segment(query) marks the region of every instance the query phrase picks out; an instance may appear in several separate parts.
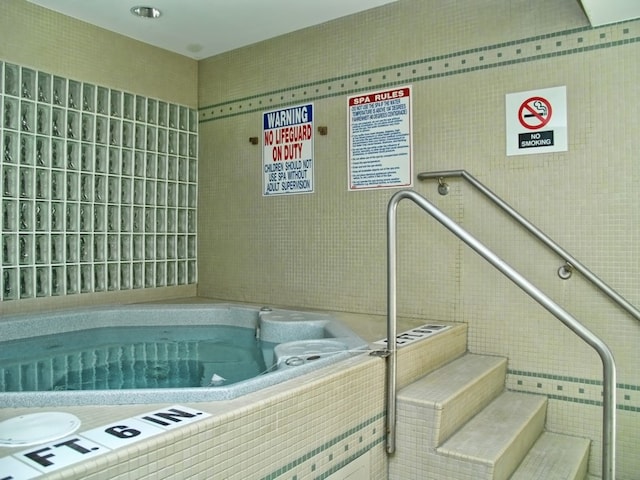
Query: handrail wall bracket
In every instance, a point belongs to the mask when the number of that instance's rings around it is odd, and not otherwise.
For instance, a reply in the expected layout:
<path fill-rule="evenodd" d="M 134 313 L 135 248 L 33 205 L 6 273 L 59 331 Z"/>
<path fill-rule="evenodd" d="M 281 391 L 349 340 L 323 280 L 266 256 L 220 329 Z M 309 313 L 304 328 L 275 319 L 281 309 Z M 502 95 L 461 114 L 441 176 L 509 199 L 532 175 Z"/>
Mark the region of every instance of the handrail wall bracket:
<path fill-rule="evenodd" d="M 438 180 L 438 193 L 443 196 L 445 196 L 449 193 L 450 189 L 449 185 L 445 182 L 443 177 L 439 177 Z"/>
<path fill-rule="evenodd" d="M 566 279 L 572 275 L 568 272 L 578 271 L 584 277 L 637 320 L 640 320 L 640 310 L 632 304 L 559 245 L 496 194 L 465 170 L 451 170 L 419 173 L 417 177 L 421 181 L 433 179 L 438 179 L 438 189 L 440 193 L 440 186 L 446 178 L 461 177 L 483 194 L 539 240 L 563 259 L 567 264 L 558 271 L 559 278 Z M 566 278 L 561 275 L 569 273 Z"/>
<path fill-rule="evenodd" d="M 565 264 L 559 267 L 558 272 L 557 272 L 559 277 L 564 280 L 567 280 L 571 278 L 573 271 L 573 267 L 570 262 L 566 262 Z"/>
<path fill-rule="evenodd" d="M 387 370 L 387 438 L 386 449 L 389 454 L 395 453 L 396 419 L 397 358 L 397 243 L 396 239 L 397 229 L 397 206 L 402 199 L 409 199 L 431 216 L 496 268 L 563 323 L 598 353 L 603 365 L 603 420 L 602 443 L 602 480 L 615 480 L 616 396 L 616 372 L 615 363 L 612 353 L 605 343 L 588 329 L 458 224 L 419 194 L 411 190 L 400 190 L 394 194 L 388 204 L 387 217 L 387 335 L 388 343 Z"/>

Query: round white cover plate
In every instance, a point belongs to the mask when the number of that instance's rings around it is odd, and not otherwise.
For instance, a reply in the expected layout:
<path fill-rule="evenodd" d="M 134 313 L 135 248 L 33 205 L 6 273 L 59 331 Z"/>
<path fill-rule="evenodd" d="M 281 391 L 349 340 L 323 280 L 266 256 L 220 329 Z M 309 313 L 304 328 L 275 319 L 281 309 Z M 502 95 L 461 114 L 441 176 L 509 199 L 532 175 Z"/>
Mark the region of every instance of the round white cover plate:
<path fill-rule="evenodd" d="M 81 424 L 81 421 L 75 416 L 71 414 L 62 412 L 43 412 L 18 416 L 4 421 L 0 422 L 0 446 L 27 446 L 39 444 L 58 439 L 75 432 Z"/>

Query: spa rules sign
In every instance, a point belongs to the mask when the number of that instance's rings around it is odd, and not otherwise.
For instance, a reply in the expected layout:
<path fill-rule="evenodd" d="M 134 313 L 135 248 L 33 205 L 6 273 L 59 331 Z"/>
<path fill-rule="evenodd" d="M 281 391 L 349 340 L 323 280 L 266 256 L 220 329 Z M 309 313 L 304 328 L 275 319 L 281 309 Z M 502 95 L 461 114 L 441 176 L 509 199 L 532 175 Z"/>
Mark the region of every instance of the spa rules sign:
<path fill-rule="evenodd" d="M 263 196 L 286 195 L 313 192 L 313 104 L 305 104 L 267 112 L 263 113 Z"/>
<path fill-rule="evenodd" d="M 411 87 L 407 86 L 388 90 L 353 96 L 348 99 L 349 137 L 349 172 L 348 187 L 350 191 L 382 188 L 407 187 L 412 185 L 412 145 L 411 132 L 412 128 Z"/>

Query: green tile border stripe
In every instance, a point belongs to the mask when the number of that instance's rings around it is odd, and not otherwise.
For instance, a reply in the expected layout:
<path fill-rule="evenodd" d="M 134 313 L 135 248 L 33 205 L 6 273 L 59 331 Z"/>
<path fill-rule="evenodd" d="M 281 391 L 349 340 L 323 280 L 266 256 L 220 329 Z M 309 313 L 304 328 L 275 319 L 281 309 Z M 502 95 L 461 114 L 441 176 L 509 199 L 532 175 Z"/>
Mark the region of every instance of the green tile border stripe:
<path fill-rule="evenodd" d="M 359 424 L 345 431 L 332 439 L 313 449 L 282 467 L 261 478 L 261 480 L 273 480 L 279 476 L 309 460 L 315 456 L 329 449 L 350 436 L 380 420 L 386 417 L 385 411 L 379 413 Z M 385 439 L 384 429 L 381 429 L 381 434 L 373 441 L 353 455 L 347 460 L 340 462 L 340 468 L 372 448 L 381 442 Z M 323 473 L 320 479 L 326 478 Z"/>
<path fill-rule="evenodd" d="M 365 447 L 359 450 L 354 454 L 350 456 L 346 459 L 334 465 L 328 470 L 322 474 L 314 478 L 314 480 L 323 480 L 327 478 L 334 473 L 338 471 L 354 460 L 381 443 L 385 440 L 385 436 L 380 436 L 372 442 Z"/>
<path fill-rule="evenodd" d="M 555 380 L 572 383 L 577 383 L 589 385 L 601 385 L 604 383 L 600 380 L 583 378 L 535 372 L 521 371 L 523 370 L 508 369 L 508 374 L 547 379 L 551 380 Z M 640 391 L 640 385 L 635 385 L 629 384 L 620 383 L 616 384 L 617 389 L 622 389 L 634 391 Z"/>
<path fill-rule="evenodd" d="M 599 380 L 583 378 L 526 371 L 511 369 L 507 369 L 507 375 L 517 376 L 531 378 L 538 378 L 571 384 L 575 384 L 597 386 L 602 386 L 603 382 Z M 602 406 L 602 401 L 576 397 L 544 393 L 525 388 L 515 388 L 512 386 L 507 390 L 525 393 L 531 393 L 543 395 L 551 399 L 595 406 Z M 635 385 L 619 383 L 615 387 L 618 390 L 633 392 L 640 392 L 640 385 Z M 616 408 L 619 410 L 640 413 L 640 406 L 617 403 Z M 619 394 L 617 399 L 620 400 Z"/>
<path fill-rule="evenodd" d="M 565 382 L 585 384 L 590 385 L 602 385 L 602 381 L 598 380 L 567 376 L 543 373 L 535 372 L 521 371 L 523 370 L 508 369 L 507 373 L 509 374 L 537 378 L 541 378 L 545 379 L 561 381 Z"/>
<path fill-rule="evenodd" d="M 582 399 L 573 397 L 548 394 L 533 392 L 529 390 L 525 389 L 520 389 L 508 388 L 508 391 L 522 393 L 535 394 L 544 396 L 550 399 L 580 404 L 593 406 L 602 407 L 603 403 L 601 401 L 597 401 L 586 399 Z M 618 404 L 616 406 L 617 410 L 632 412 L 636 413 L 640 413 L 640 407 Z"/>
<path fill-rule="evenodd" d="M 612 32 L 612 28 L 619 28 L 623 25 L 638 24 L 635 20 L 595 28 L 589 27 L 576 28 L 542 35 L 439 55 L 350 74 L 339 76 L 275 90 L 256 95 L 230 100 L 198 108 L 199 124 L 250 113 L 261 112 L 270 108 L 296 104 L 303 102 L 359 93 L 360 92 L 435 79 L 482 70 L 507 66 L 632 44 L 640 42 L 640 36 L 631 36 L 627 38 L 610 41 L 601 41 L 616 34 L 624 36 L 632 34 L 629 28 L 624 28 L 620 31 Z M 503 55 L 499 51 L 495 61 L 480 56 L 478 60 L 481 64 L 457 68 L 446 63 L 437 66 L 441 71 L 420 75 L 414 70 L 407 76 L 398 71 L 395 80 L 387 79 L 393 72 L 404 68 L 449 60 L 462 59 L 460 65 L 466 65 L 464 57 L 469 55 L 494 52 L 500 49 L 529 45 L 536 42 L 578 34 L 584 32 L 593 36 L 599 31 L 598 43 L 571 48 L 567 48 L 569 41 L 580 44 L 584 41 L 583 37 L 568 39 L 565 46 L 561 40 L 554 45 L 563 49 L 547 53 L 532 54 L 515 58 L 498 60 Z M 362 82 L 364 86 L 355 86 L 361 82 L 356 80 L 351 88 L 346 87 L 344 82 L 335 91 L 333 83 L 383 73 L 387 72 L 380 80 L 375 82 L 370 78 Z M 313 95 L 306 90 L 318 86 L 325 86 L 326 92 L 320 93 L 318 88 Z M 521 55 L 521 49 L 517 49 L 515 55 Z M 247 101 L 249 108 L 242 108 Z M 222 110 L 217 113 L 212 112 L 216 109 Z M 210 110 L 212 117 L 207 117 Z M 291 95 L 283 95 L 289 91 Z M 541 47 L 536 45 L 536 51 Z"/>
<path fill-rule="evenodd" d="M 448 54 L 444 54 L 377 68 L 355 73 L 330 78 L 299 85 L 295 87 L 289 87 L 267 92 L 263 94 L 246 97 L 215 104 L 199 107 L 198 111 L 249 100 L 267 95 L 273 95 L 286 92 L 291 90 L 311 87 L 324 84 L 329 82 L 358 77 L 364 75 L 373 74 L 405 67 L 408 66 L 416 65 L 463 56 L 474 53 L 480 53 L 510 46 L 528 43 L 533 41 L 562 36 L 592 29 L 589 27 L 582 27 L 545 35 L 541 35 L 508 42 L 504 42 L 487 46 L 463 50 Z"/>

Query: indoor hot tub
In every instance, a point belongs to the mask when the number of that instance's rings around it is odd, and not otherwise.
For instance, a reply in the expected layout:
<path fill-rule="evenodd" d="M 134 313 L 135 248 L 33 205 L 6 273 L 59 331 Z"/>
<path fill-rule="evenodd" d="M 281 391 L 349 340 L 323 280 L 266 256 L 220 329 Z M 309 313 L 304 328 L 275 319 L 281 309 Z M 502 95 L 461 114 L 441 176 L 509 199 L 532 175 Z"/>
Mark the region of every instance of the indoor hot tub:
<path fill-rule="evenodd" d="M 228 400 L 275 384 L 367 350 L 368 344 L 348 328 L 328 314 L 230 304 L 154 305 L 117 306 L 3 317 L 0 324 L 0 401 L 6 407 L 21 407 L 158 403 L 177 403 Z"/>

